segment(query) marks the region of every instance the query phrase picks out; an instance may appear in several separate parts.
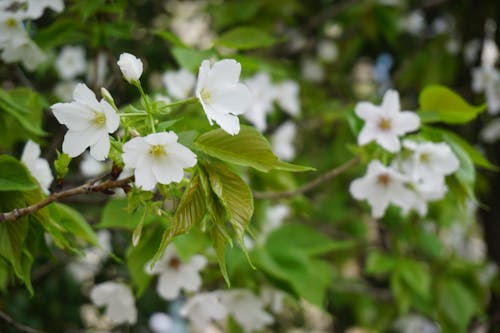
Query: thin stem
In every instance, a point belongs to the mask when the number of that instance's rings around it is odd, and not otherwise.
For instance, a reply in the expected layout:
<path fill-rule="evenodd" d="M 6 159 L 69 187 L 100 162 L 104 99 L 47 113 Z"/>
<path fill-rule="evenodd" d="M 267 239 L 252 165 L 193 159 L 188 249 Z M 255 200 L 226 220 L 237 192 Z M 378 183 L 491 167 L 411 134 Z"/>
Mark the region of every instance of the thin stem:
<path fill-rule="evenodd" d="M 198 98 L 194 96 L 184 100 L 178 101 L 168 104 L 165 105 L 165 107 L 171 107 L 188 104 L 193 104 L 197 102 L 198 100 Z"/>
<path fill-rule="evenodd" d="M 142 112 L 133 112 L 129 113 L 120 113 L 119 116 L 121 117 L 138 116 L 146 116 L 149 114 Z"/>
<path fill-rule="evenodd" d="M 31 333 L 42 333 L 45 331 L 40 330 L 30 327 L 18 322 L 9 315 L 6 313 L 2 311 L 0 311 L 0 319 L 2 320 L 20 332 Z"/>
<path fill-rule="evenodd" d="M 148 116 L 148 120 L 149 120 L 152 132 L 152 133 L 156 133 L 154 118 L 151 114 Z"/>
<path fill-rule="evenodd" d="M 147 112 L 149 113 L 151 112 L 151 108 L 150 107 L 149 102 L 145 93 L 140 82 L 141 81 L 135 81 L 134 84 L 138 89 L 144 101 Z"/>
<path fill-rule="evenodd" d="M 96 184 L 96 180 L 92 180 L 84 184 L 77 187 L 62 191 L 53 193 L 41 201 L 23 208 L 16 208 L 11 211 L 0 213 L 0 222 L 13 221 L 30 214 L 32 214 L 45 207 L 53 202 L 69 197 L 82 194 L 86 194 L 96 192 L 104 192 L 111 189 L 124 187 L 133 180 L 133 176 L 119 180 L 107 180 L 101 183 Z"/>
<path fill-rule="evenodd" d="M 356 165 L 361 161 L 361 158 L 358 156 L 337 167 L 326 172 L 314 179 L 308 183 L 294 190 L 278 192 L 254 192 L 254 197 L 257 199 L 277 199 L 288 198 L 300 194 L 307 192 L 324 183 L 334 178 Z"/>

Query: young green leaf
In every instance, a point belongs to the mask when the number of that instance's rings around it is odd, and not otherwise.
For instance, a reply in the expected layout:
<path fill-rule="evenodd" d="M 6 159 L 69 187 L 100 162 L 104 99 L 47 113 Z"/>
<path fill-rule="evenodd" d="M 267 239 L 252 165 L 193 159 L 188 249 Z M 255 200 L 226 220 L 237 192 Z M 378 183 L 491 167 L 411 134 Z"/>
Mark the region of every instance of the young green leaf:
<path fill-rule="evenodd" d="M 54 167 L 56 171 L 57 178 L 60 179 L 64 178 L 67 173 L 69 169 L 69 165 L 72 160 L 67 154 L 58 152 L 57 150 L 57 158 L 54 162 Z"/>
<path fill-rule="evenodd" d="M 215 43 L 229 48 L 240 50 L 244 50 L 256 48 L 267 47 L 273 45 L 276 41 L 276 39 L 264 31 L 254 27 L 238 27 L 224 33 L 217 39 Z"/>
<path fill-rule="evenodd" d="M 36 189 L 38 186 L 32 177 L 27 169 L 23 164 L 13 157 L 6 155 L 0 155 L 0 191 L 27 191 Z"/>

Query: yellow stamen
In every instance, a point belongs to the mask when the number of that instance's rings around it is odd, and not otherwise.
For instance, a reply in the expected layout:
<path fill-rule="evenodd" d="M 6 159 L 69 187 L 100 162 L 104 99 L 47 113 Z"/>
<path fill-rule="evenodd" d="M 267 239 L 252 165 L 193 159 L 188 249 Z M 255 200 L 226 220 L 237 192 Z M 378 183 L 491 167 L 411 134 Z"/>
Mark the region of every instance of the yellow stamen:
<path fill-rule="evenodd" d="M 166 154 L 166 153 L 165 149 L 163 145 L 156 145 L 152 146 L 149 152 L 156 158 L 161 157 L 161 156 Z"/>
<path fill-rule="evenodd" d="M 17 21 L 15 19 L 11 18 L 8 18 L 6 22 L 6 26 L 9 28 L 15 28 L 17 25 Z"/>
<path fill-rule="evenodd" d="M 175 256 L 171 258 L 168 263 L 168 267 L 173 269 L 178 270 L 181 265 L 181 263 L 180 259 L 176 256 Z"/>
<path fill-rule="evenodd" d="M 211 94 L 207 90 L 203 89 L 200 94 L 202 99 L 206 102 L 209 102 L 211 98 Z"/>
<path fill-rule="evenodd" d="M 386 131 L 390 130 L 392 126 L 391 121 L 392 120 L 385 118 L 383 118 L 379 121 L 378 126 L 380 130 Z"/>
<path fill-rule="evenodd" d="M 385 173 L 381 173 L 383 174 L 378 175 L 377 180 L 378 183 L 386 187 L 389 185 L 391 179 L 390 178 L 389 174 Z"/>
<path fill-rule="evenodd" d="M 100 126 L 104 126 L 105 122 L 106 122 L 106 118 L 104 114 L 96 112 L 93 120 L 96 125 Z"/>
<path fill-rule="evenodd" d="M 428 153 L 424 153 L 420 154 L 420 160 L 422 163 L 426 163 L 430 162 L 430 157 Z"/>

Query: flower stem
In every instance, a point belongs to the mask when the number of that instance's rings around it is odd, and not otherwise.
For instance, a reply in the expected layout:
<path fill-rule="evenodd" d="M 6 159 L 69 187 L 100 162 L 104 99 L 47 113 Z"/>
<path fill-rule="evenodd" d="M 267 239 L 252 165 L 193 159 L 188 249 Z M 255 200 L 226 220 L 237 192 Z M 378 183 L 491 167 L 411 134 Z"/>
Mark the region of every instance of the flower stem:
<path fill-rule="evenodd" d="M 151 110 L 148 99 L 144 91 L 140 82 L 141 81 L 135 81 L 134 84 L 138 89 L 144 101 L 144 102 L 146 108 L 146 110 L 149 114 L 151 111 Z"/>
<path fill-rule="evenodd" d="M 178 101 L 168 104 L 165 105 L 165 107 L 171 107 L 188 104 L 192 104 L 197 102 L 198 100 L 198 98 L 194 96 L 184 100 Z"/>
<path fill-rule="evenodd" d="M 129 113 L 120 113 L 119 116 L 121 117 L 138 116 L 147 116 L 148 114 L 144 112 L 133 112 Z"/>

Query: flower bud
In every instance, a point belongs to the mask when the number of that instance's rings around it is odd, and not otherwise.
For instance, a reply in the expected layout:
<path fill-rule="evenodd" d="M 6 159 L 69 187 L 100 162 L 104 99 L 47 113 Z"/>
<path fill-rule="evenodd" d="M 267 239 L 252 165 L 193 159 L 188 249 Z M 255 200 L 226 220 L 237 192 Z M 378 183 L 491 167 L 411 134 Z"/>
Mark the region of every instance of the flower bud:
<path fill-rule="evenodd" d="M 112 96 L 108 90 L 106 88 L 102 87 L 101 88 L 101 95 L 109 104 L 114 105 L 115 105 L 114 100 Z"/>
<path fill-rule="evenodd" d="M 125 80 L 131 83 L 138 81 L 141 75 L 143 70 L 143 66 L 142 61 L 133 55 L 128 53 L 122 53 L 119 58 L 117 63 L 120 69 Z"/>

